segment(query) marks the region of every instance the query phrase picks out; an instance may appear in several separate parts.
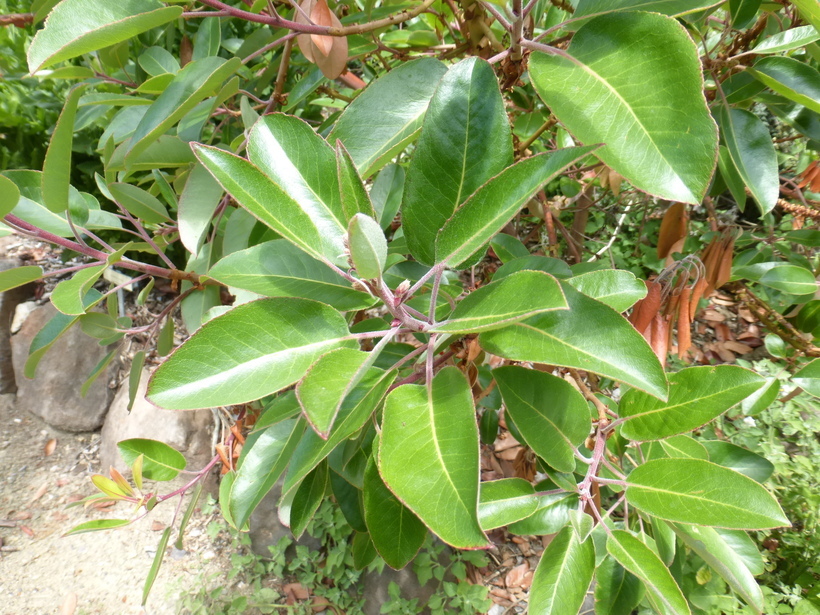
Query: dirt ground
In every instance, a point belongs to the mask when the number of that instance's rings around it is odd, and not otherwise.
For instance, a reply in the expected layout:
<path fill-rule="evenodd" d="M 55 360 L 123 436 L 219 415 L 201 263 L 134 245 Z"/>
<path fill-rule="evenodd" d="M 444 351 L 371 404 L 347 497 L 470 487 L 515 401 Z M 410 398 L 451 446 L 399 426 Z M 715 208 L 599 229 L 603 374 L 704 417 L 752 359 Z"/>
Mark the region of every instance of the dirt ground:
<path fill-rule="evenodd" d="M 170 501 L 139 522 L 118 530 L 63 536 L 73 526 L 92 519 L 128 517 L 131 511 L 124 502 L 102 510 L 80 506 L 67 508 L 67 504 L 97 492 L 90 480 L 91 475 L 100 471 L 96 452 L 99 445 L 99 434 L 73 434 L 57 431 L 32 415 L 15 411 L 11 396 L 0 396 L 0 588 L 0 615 L 86 614 L 125 615 L 142 613 L 162 615 L 176 613 L 179 593 L 201 585 L 228 585 L 226 576 L 231 560 L 223 550 L 228 541 L 210 541 L 205 530 L 218 514 L 203 515 L 199 509 L 190 522 L 184 543 L 185 551 L 169 550 L 145 609 L 140 607 L 143 584 L 154 557 L 161 532 L 173 517 L 175 507 Z"/>

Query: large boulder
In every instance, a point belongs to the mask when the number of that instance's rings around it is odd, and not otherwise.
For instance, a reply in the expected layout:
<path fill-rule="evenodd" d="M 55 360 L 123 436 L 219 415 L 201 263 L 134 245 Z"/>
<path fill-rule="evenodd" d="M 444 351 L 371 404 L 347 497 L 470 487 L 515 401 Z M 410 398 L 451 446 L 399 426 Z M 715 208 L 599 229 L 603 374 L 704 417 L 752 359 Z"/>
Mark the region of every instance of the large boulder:
<path fill-rule="evenodd" d="M 34 284 L 29 284 L 19 287 L 10 289 L 4 292 L 0 292 L 0 394 L 11 394 L 17 391 L 17 386 L 12 357 L 10 328 L 17 305 L 32 295 Z M 0 238 L 0 272 L 15 268 L 23 264 L 15 259 L 5 258 L 5 247 L 8 243 L 5 238 Z"/>
<path fill-rule="evenodd" d="M 34 380 L 24 377 L 25 365 L 31 343 L 37 333 L 59 313 L 50 302 L 37 308 L 26 319 L 19 332 L 11 338 L 14 371 L 16 375 L 18 409 L 31 412 L 53 427 L 70 432 L 94 431 L 101 427 L 113 395 L 113 390 L 108 384 L 117 375 L 118 364 L 115 359 L 90 387 L 85 396 L 81 396 L 81 387 L 100 361 L 109 352 L 107 348 L 99 346 L 96 340 L 84 334 L 76 324 L 60 336 L 43 356 L 36 370 Z"/>
<path fill-rule="evenodd" d="M 123 440 L 135 438 L 149 439 L 162 441 L 182 453 L 187 458 L 187 469 L 195 471 L 204 467 L 212 458 L 212 437 L 214 426 L 214 418 L 211 410 L 182 411 L 165 410 L 156 407 L 144 398 L 150 373 L 146 368 L 143 372 L 133 407 L 128 412 L 129 392 L 128 382 L 124 382 L 117 392 L 111 405 L 102 430 L 99 455 L 102 470 L 105 474 L 110 465 L 125 473 L 128 469 L 119 454 L 117 443 Z M 190 475 L 181 475 L 190 480 Z"/>

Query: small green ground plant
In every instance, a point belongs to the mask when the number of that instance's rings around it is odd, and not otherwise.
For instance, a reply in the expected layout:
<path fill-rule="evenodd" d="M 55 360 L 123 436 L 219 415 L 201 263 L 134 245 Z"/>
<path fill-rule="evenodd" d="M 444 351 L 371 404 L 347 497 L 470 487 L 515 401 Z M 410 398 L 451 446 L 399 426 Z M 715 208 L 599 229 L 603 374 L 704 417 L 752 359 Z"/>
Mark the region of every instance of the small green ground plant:
<path fill-rule="evenodd" d="M 577 613 L 594 578 L 597 614 L 615 615 L 641 608 L 668 615 L 702 611 L 702 586 L 686 581 L 698 558 L 753 612 L 766 608 L 748 532 L 790 527 L 790 521 L 760 475 L 743 471 L 719 445 L 705 445 L 689 435 L 741 403 L 771 404 L 776 383 L 740 365 L 665 366 L 670 345 L 684 355 L 700 285 L 733 282 L 743 303 L 799 352 L 789 365 L 792 383 L 820 396 L 820 350 L 813 344 L 818 234 L 816 167 L 804 152 L 818 148 L 820 8 L 812 0 L 772 3 L 715 0 L 448 1 L 281 1 L 35 0 L 27 19 L 38 28 L 26 52 L 30 76 L 72 82 L 40 169 L 8 169 L 0 174 L 0 213 L 9 230 L 83 255 L 83 263 L 47 274 L 64 277 L 50 295 L 59 313 L 34 340 L 25 370 L 30 377 L 54 340 L 75 324 L 105 345 L 136 344 L 130 387 L 133 400 L 145 360 L 166 356 L 148 382 L 147 400 L 171 411 L 218 407 L 232 428 L 214 459 L 177 490 L 163 494 L 153 484 L 175 478 L 186 465 L 180 454 L 150 439 L 119 443 L 134 478 L 95 476 L 102 497 L 133 502 L 137 517 L 192 488 L 218 464 L 228 466 L 219 491 L 225 520 L 242 531 L 262 498 L 282 480 L 278 516 L 299 538 L 331 495 L 353 531 L 352 557 L 362 569 L 378 556 L 397 570 L 411 563 L 431 533 L 455 549 L 490 549 L 487 532 L 504 526 L 513 534 L 554 535 L 533 575 L 529 612 Z M 646 254 L 639 238 L 618 246 L 627 217 L 660 209 L 680 215 L 702 205 L 712 211 L 711 259 L 686 253 L 685 236 L 659 230 L 673 262 L 651 283 L 626 270 L 623 246 Z M 481 480 L 478 405 L 483 406 L 481 436 L 490 444 L 497 432 L 499 406 L 543 475 Z M 117 291 L 140 286 L 139 303 L 163 277 L 175 295 L 147 326 L 120 315 Z M 732 264 L 733 229 L 718 229 L 712 197 L 760 217 L 761 236 L 750 235 Z M 79 190 L 72 173 L 85 129 L 102 130 L 94 147 L 93 186 Z M 0 291 L 40 280 L 46 275 L 37 264 L 0 272 Z M 779 158 L 766 118 L 792 129 L 798 156 Z M 795 217 L 795 235 L 781 237 L 774 221 L 784 210 Z M 175 309 L 191 335 L 172 353 Z M 75 532 L 119 527 L 131 518 L 83 523 Z M 597 206 L 611 222 L 586 235 Z M 148 579 L 146 595 L 171 535 L 168 529 Z M 120 351 L 115 345 L 88 380 L 89 384 Z M 541 220 L 528 230 L 521 219 Z"/>

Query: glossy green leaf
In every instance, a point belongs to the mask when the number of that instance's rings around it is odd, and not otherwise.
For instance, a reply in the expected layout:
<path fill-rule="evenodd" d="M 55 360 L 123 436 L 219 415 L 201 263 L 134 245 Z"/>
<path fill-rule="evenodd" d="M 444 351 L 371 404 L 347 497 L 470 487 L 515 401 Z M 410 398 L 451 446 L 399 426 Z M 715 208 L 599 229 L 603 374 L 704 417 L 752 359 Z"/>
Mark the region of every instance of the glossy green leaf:
<path fill-rule="evenodd" d="M 607 269 L 590 272 L 572 277 L 566 281 L 580 292 L 612 308 L 618 312 L 623 312 L 630 308 L 639 300 L 645 297 L 647 292 L 646 285 L 631 272 L 622 270 Z"/>
<path fill-rule="evenodd" d="M 43 275 L 43 269 L 39 266 L 22 266 L 0 271 L 0 293 L 10 289 L 25 285 L 40 279 Z"/>
<path fill-rule="evenodd" d="M 145 360 L 145 350 L 141 350 L 136 352 L 132 360 L 129 375 L 129 399 L 127 407 L 129 414 L 133 407 L 139 387 L 142 375 L 142 371 Z"/>
<path fill-rule="evenodd" d="M 148 439 L 128 439 L 117 443 L 118 450 L 126 464 L 131 465 L 141 454 L 143 458 L 143 476 L 151 480 L 160 481 L 167 481 L 172 480 L 186 467 L 187 463 L 183 455 L 165 443 Z"/>
<path fill-rule="evenodd" d="M 107 172 L 114 172 L 125 171 L 127 166 L 129 172 L 146 171 L 161 168 L 171 168 L 187 166 L 197 161 L 189 145 L 178 137 L 173 135 L 163 134 L 151 143 L 147 145 L 145 149 L 137 154 L 129 155 L 126 163 L 126 155 L 132 139 L 127 139 L 115 150 L 106 167 Z"/>
<path fill-rule="evenodd" d="M 747 369 L 729 365 L 688 367 L 669 376 L 669 395 L 666 403 L 636 389 L 629 390 L 623 397 L 619 405 L 619 415 L 627 420 L 621 427 L 621 434 L 628 439 L 643 441 L 660 439 L 693 430 L 712 420 L 759 389 L 766 382 L 762 377 Z"/>
<path fill-rule="evenodd" d="M 205 19 L 197 29 L 194 39 L 194 46 L 192 56 L 194 61 L 211 56 L 217 55 L 219 51 L 221 43 L 221 20 L 218 18 Z"/>
<path fill-rule="evenodd" d="M 776 56 L 761 59 L 748 69 L 755 77 L 774 91 L 807 108 L 820 113 L 820 71 L 806 63 L 789 57 Z"/>
<path fill-rule="evenodd" d="M 598 146 L 587 146 L 559 150 L 550 153 L 540 154 L 521 161 L 507 168 L 481 186 L 457 209 L 440 230 L 436 242 L 436 261 L 458 269 L 480 257 L 487 244 L 515 215 L 538 190 L 569 166 L 582 159 Z"/>
<path fill-rule="evenodd" d="M 304 421 L 296 419 L 288 419 L 272 425 L 259 432 L 257 436 L 243 448 L 237 473 L 231 489 L 229 504 L 231 515 L 237 526 L 241 527 L 249 519 L 252 512 L 274 485 L 284 471 L 305 429 Z"/>
<path fill-rule="evenodd" d="M 402 208 L 403 226 L 411 254 L 420 262 L 430 265 L 435 261 L 435 242 L 437 234 L 456 209 L 477 189 L 513 162 L 513 150 L 509 122 L 494 71 L 487 61 L 474 57 L 463 60 L 448 70 L 439 83 L 425 115 L 421 133 L 408 169 Z"/>
<path fill-rule="evenodd" d="M 52 304 L 61 312 L 68 315 L 79 315 L 84 313 L 89 306 L 85 298 L 92 286 L 102 275 L 107 265 L 99 265 L 78 271 L 70 278 L 59 283 L 54 289 L 51 296 Z"/>
<path fill-rule="evenodd" d="M 20 196 L 20 191 L 16 184 L 11 180 L 4 176 L 0 175 L 0 218 L 2 218 L 16 208 Z"/>
<path fill-rule="evenodd" d="M 537 496 L 538 505 L 534 513 L 522 520 L 511 524 L 507 528 L 509 532 L 515 535 L 544 535 L 558 533 L 570 520 L 570 511 L 577 510 L 579 500 L 577 495 L 573 493 L 554 494 Z"/>
<path fill-rule="evenodd" d="M 157 547 L 156 553 L 148 572 L 143 588 L 141 603 L 142 607 L 146 604 L 152 588 L 160 569 L 163 560 L 165 556 L 165 552 L 171 533 L 172 527 L 168 525 L 163 532 Z"/>
<path fill-rule="evenodd" d="M 350 220 L 347 239 L 351 261 L 358 275 L 364 279 L 372 279 L 380 277 L 385 266 L 388 248 L 386 239 L 378 222 L 365 214 L 357 213 Z"/>
<path fill-rule="evenodd" d="M 515 366 L 496 368 L 492 373 L 497 382 L 507 409 L 526 442 L 534 452 L 556 470 L 563 472 L 572 472 L 575 468 L 574 450 L 589 436 L 591 425 L 590 415 L 587 403 L 583 397 L 572 385 L 560 378 L 546 373 Z"/>
<path fill-rule="evenodd" d="M 288 493 L 317 465 L 342 443 L 359 431 L 379 405 L 396 376 L 396 372 L 386 372 L 372 367 L 345 398 L 338 412 L 329 436 L 323 440 L 313 429 L 307 430 L 293 454 L 283 485 L 283 493 Z"/>
<path fill-rule="evenodd" d="M 328 483 L 328 468 L 326 462 L 322 462 L 305 477 L 296 491 L 291 504 L 289 520 L 292 534 L 296 539 L 300 538 L 324 498 Z"/>
<path fill-rule="evenodd" d="M 766 458 L 729 442 L 722 442 L 718 440 L 704 440 L 703 445 L 709 453 L 709 461 L 744 474 L 760 483 L 766 482 L 774 471 L 774 465 Z"/>
<path fill-rule="evenodd" d="M 764 385 L 754 393 L 741 402 L 741 407 L 744 414 L 751 416 L 756 414 L 766 409 L 776 400 L 780 393 L 781 382 L 777 378 L 771 377 L 766 379 Z"/>
<path fill-rule="evenodd" d="M 481 482 L 478 515 L 481 528 L 486 531 L 511 524 L 526 518 L 535 512 L 538 507 L 538 501 L 531 483 L 521 478 L 506 478 L 497 480 Z"/>
<path fill-rule="evenodd" d="M 734 28 L 743 29 L 750 25 L 761 5 L 762 0 L 729 0 L 728 4 L 729 12 L 731 16 L 731 24 Z"/>
<path fill-rule="evenodd" d="M 567 263 L 559 259 L 537 255 L 529 255 L 510 259 L 499 268 L 493 276 L 493 280 L 496 281 L 522 270 L 542 271 L 550 274 L 560 279 L 566 279 L 572 277 L 572 271 Z M 498 234 L 496 238 L 502 235 Z"/>
<path fill-rule="evenodd" d="M 595 550 L 592 540 L 581 542 L 569 525 L 555 536 L 544 551 L 534 574 L 530 591 L 528 612 L 532 615 L 568 615 L 578 613 L 582 605 L 593 576 L 595 565 Z"/>
<path fill-rule="evenodd" d="M 748 532 L 741 530 L 731 530 L 719 528 L 714 528 L 718 534 L 735 552 L 754 576 L 762 575 L 765 571 L 764 561 L 758 546 L 756 542 L 752 539 Z"/>
<path fill-rule="evenodd" d="M 476 290 L 460 301 L 448 319 L 433 326 L 430 331 L 446 333 L 475 333 L 499 328 L 542 313 L 567 309 L 567 304 L 560 286 L 556 279 L 546 273 L 534 271 L 520 271 Z"/>
<path fill-rule="evenodd" d="M 714 0 L 580 0 L 572 18 L 589 17 L 611 12 L 632 11 L 640 11 L 653 12 L 671 16 L 680 16 L 699 11 L 721 3 Z"/>
<path fill-rule="evenodd" d="M 657 552 L 662 562 L 668 567 L 672 565 L 675 559 L 677 551 L 677 541 L 674 532 L 667 522 L 651 516 L 650 521 L 652 534 Z"/>
<path fill-rule="evenodd" d="M 705 447 L 697 440 L 687 435 L 677 435 L 659 441 L 660 445 L 668 457 L 673 458 L 689 458 L 709 460 L 709 454 Z"/>
<path fill-rule="evenodd" d="M 323 355 L 309 370 L 296 387 L 296 394 L 305 415 L 314 430 L 326 440 L 338 411 L 349 391 L 349 384 L 368 359 L 369 353 L 350 348 L 340 348 Z"/>
<path fill-rule="evenodd" d="M 764 608 L 764 598 L 761 589 L 743 560 L 715 529 L 693 525 L 687 525 L 672 523 L 670 525 L 680 539 L 722 577 L 737 594 L 741 596 L 746 603 L 754 608 L 757 613 L 762 613 Z"/>
<path fill-rule="evenodd" d="M 473 548 L 490 546 L 477 519 L 479 483 L 479 439 L 470 387 L 462 373 L 456 367 L 446 367 L 435 376 L 430 386 L 408 384 L 398 387 L 388 395 L 385 404 L 382 428 L 382 444 L 378 461 L 381 475 L 392 492 L 444 541 L 458 548 Z"/>
<path fill-rule="evenodd" d="M 135 217 L 150 224 L 160 224 L 171 221 L 166 208 L 155 196 L 133 184 L 123 183 L 113 183 L 108 185 L 109 190 L 116 201 L 124 208 Z"/>
<path fill-rule="evenodd" d="M 820 33 L 820 6 L 812 0 L 793 0 L 793 4 L 797 7 L 802 16 L 810 23 L 814 26 L 818 33 Z"/>
<path fill-rule="evenodd" d="M 148 387 L 148 399 L 161 407 L 172 409 L 194 409 L 245 403 L 275 392 L 297 381 L 322 354 L 335 348 L 356 346 L 355 342 L 349 339 L 346 323 L 340 314 L 328 306 L 317 302 L 294 298 L 274 298 L 260 300 L 241 305 L 205 324 L 154 372 Z"/>
<path fill-rule="evenodd" d="M 686 30 L 672 18 L 653 13 L 623 12 L 596 17 L 579 29 L 566 52 L 554 56 L 535 51 L 530 58 L 530 72 L 535 89 L 569 131 L 583 143 L 606 143 L 595 155 L 641 190 L 671 200 L 697 204 L 706 192 L 715 166 L 717 150 L 717 133 L 705 101 L 698 53 Z M 677 70 L 667 70 L 673 64 Z"/>
<path fill-rule="evenodd" d="M 396 164 L 388 164 L 378 174 L 372 184 L 369 195 L 381 227 L 385 229 L 391 225 L 400 207 L 405 183 L 405 173 L 404 168 Z"/>
<path fill-rule="evenodd" d="M 816 41 L 820 39 L 820 33 L 812 25 L 806 25 L 793 28 L 775 34 L 764 39 L 751 50 L 757 54 L 773 54 L 799 48 Z"/>
<path fill-rule="evenodd" d="M 336 141 L 336 157 L 340 196 L 345 220 L 350 221 L 355 214 L 360 213 L 372 218 L 376 218 L 377 214 L 371 201 L 371 197 L 365 187 L 353 161 L 341 141 Z"/>
<path fill-rule="evenodd" d="M 745 278 L 786 293 L 796 295 L 805 295 L 817 292 L 818 285 L 812 272 L 807 268 L 780 262 L 766 262 L 741 267 L 733 268 L 732 273 L 733 278 Z"/>
<path fill-rule="evenodd" d="M 619 314 L 607 306 L 584 295 L 566 283 L 561 284 L 570 309 L 546 313 L 498 330 L 482 333 L 479 338 L 480 345 L 490 353 L 517 361 L 529 361 L 571 367 L 600 374 L 626 383 L 660 398 L 666 398 L 667 386 L 664 372 L 654 353 L 640 334 Z M 600 340 L 608 340 L 605 345 Z"/>
<path fill-rule="evenodd" d="M 351 547 L 353 558 L 354 570 L 362 570 L 368 566 L 375 558 L 378 554 L 369 533 L 356 531 L 354 536 Z"/>
<path fill-rule="evenodd" d="M 193 254 L 196 255 L 204 240 L 212 218 L 223 194 L 222 188 L 209 172 L 201 164 L 197 164 L 191 171 L 179 199 L 177 216 L 181 243 Z"/>
<path fill-rule="evenodd" d="M 119 347 L 115 347 L 101 358 L 88 377 L 83 383 L 80 389 L 81 397 L 85 397 L 93 383 L 105 372 L 106 368 L 110 365 L 114 358 L 118 357 L 120 351 Z"/>
<path fill-rule="evenodd" d="M 286 240 L 274 240 L 232 253 L 216 263 L 208 272 L 208 276 L 228 286 L 235 287 L 269 297 L 292 296 L 322 301 L 342 311 L 357 310 L 372 306 L 377 300 L 369 294 L 354 290 L 348 282 L 324 264 L 311 257 Z"/>
<path fill-rule="evenodd" d="M 165 48 L 157 46 L 151 46 L 141 53 L 138 59 L 138 63 L 146 73 L 152 76 L 162 75 L 168 73 L 175 74 L 181 69 L 178 60 L 169 52 Z"/>
<path fill-rule="evenodd" d="M 362 490 L 353 485 L 336 472 L 331 470 L 329 476 L 333 495 L 346 520 L 351 527 L 358 532 L 367 532 L 367 527 L 364 518 L 363 497 Z"/>
<path fill-rule="evenodd" d="M 644 583 L 650 602 L 656 611 L 662 615 L 690 615 L 690 610 L 686 600 L 670 572 L 653 551 L 637 538 L 627 531 L 623 530 L 613 530 L 608 536 L 606 545 L 608 553 L 620 564 Z"/>
<path fill-rule="evenodd" d="M 631 615 L 645 594 L 645 586 L 636 576 L 626 570 L 616 561 L 612 557 L 607 557 L 596 570 L 595 602 L 595 615 Z"/>
<path fill-rule="evenodd" d="M 421 58 L 400 65 L 369 85 L 343 112 L 330 134 L 328 139 L 331 144 L 341 140 L 354 161 L 362 177 L 367 178 L 387 163 L 394 156 L 416 138 L 421 128 L 423 116 L 439 81 L 448 69 L 443 63 L 433 58 Z M 362 126 L 367 126 L 367 130 L 362 130 Z"/>
<path fill-rule="evenodd" d="M 789 522 L 776 500 L 766 489 L 752 479 L 737 472 L 708 461 L 693 459 L 657 459 L 638 466 L 627 477 L 626 497 L 629 503 L 647 513 L 666 520 L 732 529 L 763 529 L 786 526 Z"/>
<path fill-rule="evenodd" d="M 42 183 L 42 191 L 43 203 L 51 212 L 60 213 L 66 211 L 69 207 L 69 193 L 74 126 L 78 102 L 84 90 L 84 86 L 79 86 L 72 89 L 67 96 L 65 104 L 52 134 L 43 164 Z"/>
<path fill-rule="evenodd" d="M 188 64 L 174 76 L 172 80 L 148 109 L 137 126 L 129 143 L 125 160 L 127 167 L 141 155 L 154 142 L 180 120 L 199 103 L 219 89 L 222 85 L 237 69 L 242 63 L 238 57 L 227 61 L 214 55 Z"/>
<path fill-rule="evenodd" d="M 131 523 L 131 521 L 124 519 L 98 519 L 79 524 L 71 529 L 62 536 L 66 536 L 89 532 L 114 529 L 125 526 Z"/>
<path fill-rule="evenodd" d="M 303 207 L 303 203 L 294 199 L 281 187 L 249 161 L 214 147 L 197 144 L 193 148 L 199 160 L 214 176 L 221 185 L 248 211 L 283 237 L 296 245 L 314 258 L 345 266 L 343 239 L 344 229 L 334 217 L 323 214 L 314 219 L 313 212 Z"/>
<path fill-rule="evenodd" d="M 506 263 L 513 259 L 521 257 L 526 257 L 530 255 L 529 251 L 525 245 L 517 238 L 505 233 L 498 233 L 490 242 L 490 247 L 502 263 Z"/>
<path fill-rule="evenodd" d="M 720 123 L 722 134 L 731 158 L 740 176 L 764 214 L 772 210 L 779 195 L 779 181 L 777 159 L 768 129 L 762 121 L 749 111 L 722 107 L 720 111 Z"/>
<path fill-rule="evenodd" d="M 820 397 L 820 359 L 814 359 L 803 367 L 792 377 L 792 381 L 797 385 L 810 394 L 816 397 Z"/>
<path fill-rule="evenodd" d="M 403 568 L 415 557 L 423 543 L 427 534 L 427 528 L 418 517 L 399 501 L 385 485 L 380 476 L 374 453 L 372 454 L 365 469 L 363 490 L 365 521 L 375 548 L 388 565 L 397 570 Z"/>
<path fill-rule="evenodd" d="M 156 0 L 122 0 L 102 6 L 94 0 L 62 0 L 49 15 L 44 28 L 38 32 L 32 41 L 27 54 L 29 70 L 33 73 L 41 69 L 59 62 L 131 39 L 139 34 L 174 20 L 182 14 L 182 7 L 166 7 Z"/>

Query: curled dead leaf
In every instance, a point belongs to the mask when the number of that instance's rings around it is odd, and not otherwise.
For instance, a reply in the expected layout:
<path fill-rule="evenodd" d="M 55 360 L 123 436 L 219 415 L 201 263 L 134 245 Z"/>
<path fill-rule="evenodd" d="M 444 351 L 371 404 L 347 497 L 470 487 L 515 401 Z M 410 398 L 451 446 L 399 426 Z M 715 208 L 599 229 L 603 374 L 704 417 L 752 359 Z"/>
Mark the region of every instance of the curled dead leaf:
<path fill-rule="evenodd" d="M 673 203 L 669 208 L 664 215 L 659 233 L 657 248 L 657 253 L 659 258 L 666 258 L 674 251 L 677 244 L 680 244 L 680 249 L 687 234 L 688 218 L 686 206 L 684 203 Z"/>
<path fill-rule="evenodd" d="M 348 43 L 346 37 L 335 37 L 318 34 L 299 34 L 297 38 L 298 47 L 307 60 L 316 64 L 327 78 L 335 79 L 345 72 L 348 54 Z M 306 25 L 312 23 L 320 26 L 341 28 L 342 24 L 330 8 L 325 0 L 303 0 L 299 5 L 300 10 L 296 11 L 295 22 Z"/>
<path fill-rule="evenodd" d="M 44 447 L 44 455 L 49 456 L 53 454 L 56 448 L 57 441 L 56 438 L 49 439 Z"/>

